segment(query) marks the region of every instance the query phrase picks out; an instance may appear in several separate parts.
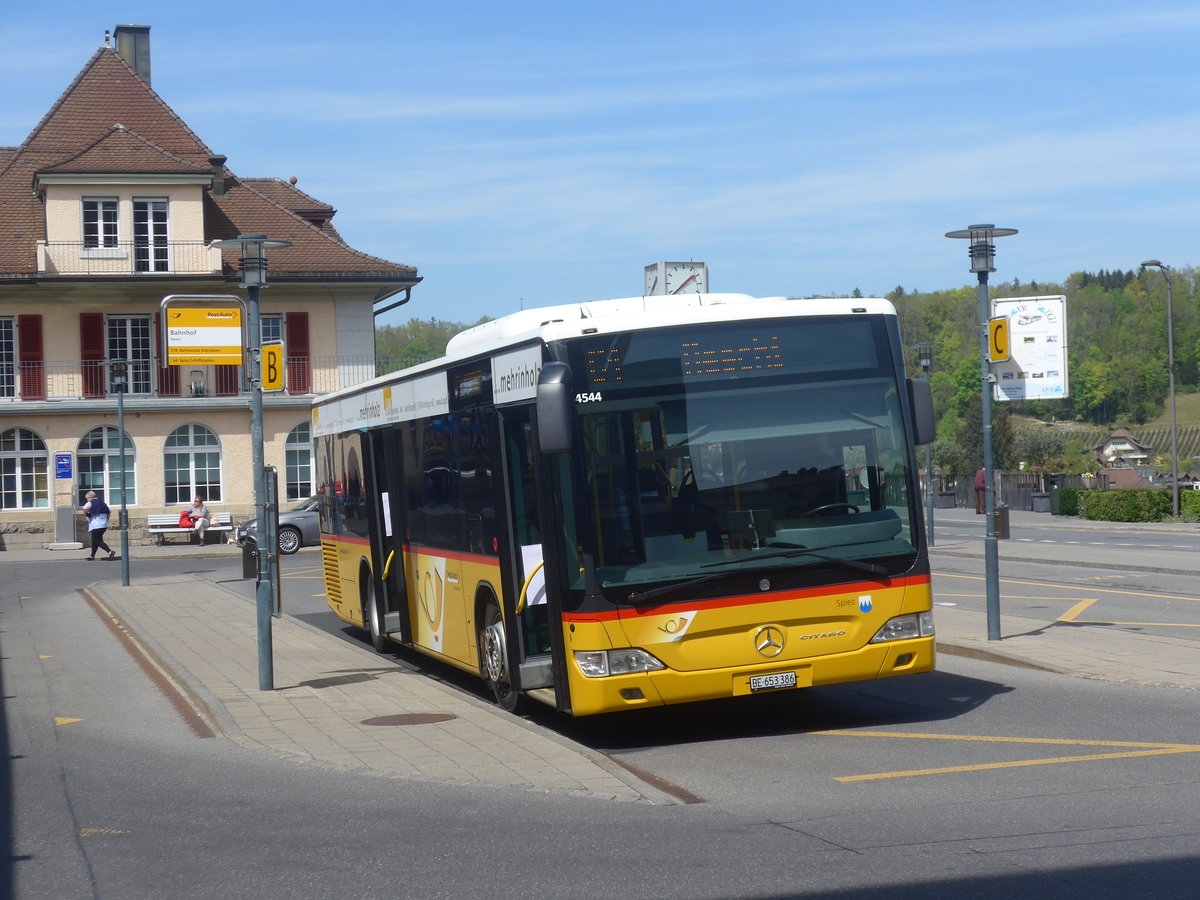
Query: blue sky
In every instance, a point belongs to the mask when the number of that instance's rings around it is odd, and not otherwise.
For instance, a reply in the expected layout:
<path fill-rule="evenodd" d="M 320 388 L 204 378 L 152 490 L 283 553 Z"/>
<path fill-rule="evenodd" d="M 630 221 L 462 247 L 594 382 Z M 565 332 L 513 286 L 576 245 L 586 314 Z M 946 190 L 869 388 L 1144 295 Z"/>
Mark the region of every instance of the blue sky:
<path fill-rule="evenodd" d="M 415 317 L 465 321 L 543 305 L 639 294 L 644 265 L 663 259 L 705 260 L 713 290 L 796 296 L 953 288 L 972 282 L 964 241 L 946 241 L 943 233 L 982 221 L 1019 229 L 1021 234 L 998 241 L 996 280 L 1059 281 L 1074 271 L 1133 267 L 1154 256 L 1179 269 L 1200 262 L 1197 197 L 1200 186 L 1200 5 L 1193 2 L 806 2 L 451 2 L 258 2 L 231 7 L 168 3 L 65 3 L 46 8 L 25 3 L 4 12 L 0 29 L 0 146 L 21 142 L 118 22 L 151 25 L 154 88 L 240 176 L 297 176 L 301 189 L 339 209 L 335 223 L 353 247 L 417 267 L 425 278 L 409 305 L 381 319 L 385 325 Z"/>

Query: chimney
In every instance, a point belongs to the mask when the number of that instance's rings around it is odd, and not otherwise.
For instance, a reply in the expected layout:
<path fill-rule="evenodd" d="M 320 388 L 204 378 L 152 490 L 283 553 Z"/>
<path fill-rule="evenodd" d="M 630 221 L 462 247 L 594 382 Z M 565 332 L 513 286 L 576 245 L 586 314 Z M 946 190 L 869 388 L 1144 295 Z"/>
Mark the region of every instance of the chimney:
<path fill-rule="evenodd" d="M 215 155 L 208 158 L 212 169 L 212 192 L 213 196 L 218 197 L 224 196 L 225 188 L 224 169 L 227 157 L 223 155 Z"/>
<path fill-rule="evenodd" d="M 115 30 L 115 40 L 117 51 L 135 70 L 147 85 L 151 84 L 150 26 L 130 25 L 116 25 Z"/>

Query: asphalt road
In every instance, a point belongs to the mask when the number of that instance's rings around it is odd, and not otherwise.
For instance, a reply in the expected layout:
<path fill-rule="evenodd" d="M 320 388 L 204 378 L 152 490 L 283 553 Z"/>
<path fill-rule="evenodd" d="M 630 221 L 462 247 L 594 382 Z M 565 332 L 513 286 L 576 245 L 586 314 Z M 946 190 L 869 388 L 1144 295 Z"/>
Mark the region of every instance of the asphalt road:
<path fill-rule="evenodd" d="M 685 791 L 696 802 L 657 807 L 385 780 L 277 759 L 194 733 L 74 592 L 94 569 L 63 565 L 12 564 L 0 586 L 0 649 L 7 747 L 8 896 L 21 897 L 500 897 L 528 895 L 599 897 L 631 891 L 657 897 L 918 896 L 1191 897 L 1199 874 L 1200 738 L 1193 692 L 1088 681 L 959 657 L 940 657 L 939 672 L 907 678 L 579 721 L 546 714 L 565 737 L 582 741 Z M 304 552 L 283 561 L 285 609 L 355 641 L 323 608 L 316 552 Z M 252 594 L 237 558 L 140 560 L 133 574 L 188 570 Z M 457 675 L 401 653 L 396 659 L 451 682 Z"/>

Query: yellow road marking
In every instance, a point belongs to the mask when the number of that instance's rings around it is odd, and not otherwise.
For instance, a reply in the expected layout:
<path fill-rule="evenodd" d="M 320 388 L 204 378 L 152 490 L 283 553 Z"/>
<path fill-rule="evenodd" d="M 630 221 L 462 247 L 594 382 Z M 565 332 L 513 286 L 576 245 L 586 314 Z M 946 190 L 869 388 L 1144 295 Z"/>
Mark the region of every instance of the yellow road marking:
<path fill-rule="evenodd" d="M 83 828 L 80 832 L 80 837 L 101 836 L 108 836 L 129 834 L 130 832 L 124 830 L 101 828 Z"/>
<path fill-rule="evenodd" d="M 45 654 L 37 656 L 39 660 L 42 660 L 52 659 L 55 657 L 52 655 L 43 655 Z"/>
<path fill-rule="evenodd" d="M 1165 627 L 1200 628 L 1200 624 L 1169 622 L 1131 622 L 1107 620 L 1079 620 L 1077 617 L 1094 604 L 1099 602 L 1099 598 L 1086 598 L 1081 600 L 1060 616 L 1056 621 L 1077 624 L 1110 625 L 1132 627 Z M 1066 599 L 1061 597 L 1044 597 L 1009 595 L 1009 599 L 1018 600 L 1037 600 L 1052 601 Z M 983 595 L 975 594 L 939 593 L 939 597 L 977 598 Z"/>
<path fill-rule="evenodd" d="M 57 727 L 58 726 L 75 723 L 83 721 L 81 718 L 69 718 L 55 717 L 54 721 Z"/>
<path fill-rule="evenodd" d="M 1169 622 L 1133 622 L 1102 620 L 1079 620 L 1073 624 L 1085 624 L 1136 627 L 1168 627 L 1191 628 L 1200 628 L 1200 624 L 1181 623 Z"/>
<path fill-rule="evenodd" d="M 1061 601 L 1067 598 L 1060 596 L 1032 596 L 1012 594 L 1006 594 L 1007 598 L 1015 600 Z M 938 597 L 946 597 L 969 598 L 977 599 L 985 595 L 981 593 L 956 593 L 938 592 Z M 1097 602 L 1099 598 L 1089 598 L 1089 602 Z"/>
<path fill-rule="evenodd" d="M 1200 745 L 1040 738 L 1020 738 L 1012 737 L 866 731 L 833 731 L 812 732 L 825 735 L 876 737 L 924 740 L 943 740 L 994 743 L 1035 744 L 1099 747 L 1138 748 L 1121 752 L 1070 756 L 946 767 L 835 777 L 835 781 L 846 783 L 940 774 L 948 774 L 1110 759 L 1121 759 L 1200 752 Z"/>
<path fill-rule="evenodd" d="M 1098 598 L 1090 598 L 1082 600 L 1058 618 L 1058 621 L 1069 622 L 1073 621 L 1084 611 L 1098 601 Z"/>
<path fill-rule="evenodd" d="M 881 780 L 928 775 L 960 773 L 1034 766 L 1059 764 L 1110 759 L 1126 759 L 1140 757 L 1200 752 L 1200 749 L 1169 748 L 1161 750 L 1140 751 L 1053 758 L 951 767 L 840 777 L 835 777 L 836 781 L 846 783 L 873 780 Z"/>
<path fill-rule="evenodd" d="M 1160 599 L 1173 599 L 1200 602 L 1200 598 L 1193 596 L 1185 596 L 1162 594 L 1145 591 L 1098 588 L 1092 585 L 1076 586 L 1037 582 L 1020 581 L 1008 579 L 1001 579 L 1001 583 L 1025 586 L 1050 587 L 1063 590 L 1080 591 L 1086 591 L 1090 593 L 1104 593 Z M 948 574 L 934 573 L 937 578 L 957 578 L 982 582 L 986 580 L 984 576 L 975 576 L 956 574 Z"/>

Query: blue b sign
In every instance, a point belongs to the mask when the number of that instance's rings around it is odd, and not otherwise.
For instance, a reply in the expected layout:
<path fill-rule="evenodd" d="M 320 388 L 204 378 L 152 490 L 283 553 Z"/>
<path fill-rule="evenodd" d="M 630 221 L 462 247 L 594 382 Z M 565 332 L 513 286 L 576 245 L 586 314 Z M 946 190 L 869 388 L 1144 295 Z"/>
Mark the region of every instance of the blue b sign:
<path fill-rule="evenodd" d="M 55 453 L 55 470 L 57 479 L 72 479 L 72 455 L 69 453 Z"/>

